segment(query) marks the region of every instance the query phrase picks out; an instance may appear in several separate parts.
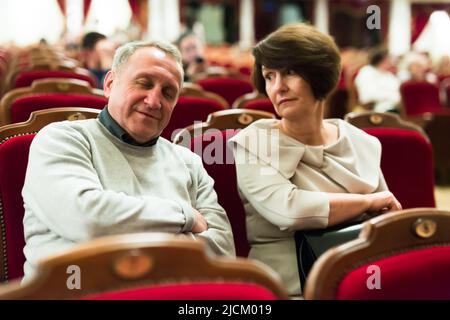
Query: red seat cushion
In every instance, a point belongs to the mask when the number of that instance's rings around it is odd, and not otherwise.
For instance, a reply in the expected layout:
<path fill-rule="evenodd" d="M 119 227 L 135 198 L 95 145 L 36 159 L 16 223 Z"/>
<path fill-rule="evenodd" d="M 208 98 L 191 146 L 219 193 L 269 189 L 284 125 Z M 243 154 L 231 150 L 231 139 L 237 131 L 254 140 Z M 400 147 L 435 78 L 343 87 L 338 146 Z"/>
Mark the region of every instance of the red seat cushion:
<path fill-rule="evenodd" d="M 337 290 L 336 299 L 361 299 L 365 300 L 374 299 L 405 299 L 409 300 L 418 299 L 450 299 L 450 247 L 436 247 L 417 250 L 391 256 L 368 263 L 346 274 L 340 283 Z M 374 284 L 373 278 L 379 274 L 380 285 L 381 289 L 368 289 L 367 283 L 369 278 L 369 284 Z M 379 268 L 377 273 L 367 267 L 374 266 Z"/>
<path fill-rule="evenodd" d="M 426 112 L 440 112 L 444 111 L 440 102 L 439 93 L 439 88 L 435 85 L 427 82 L 407 81 L 402 84 L 400 88 L 401 95 L 404 108 L 407 115 L 418 115 L 422 114 Z"/>
<path fill-rule="evenodd" d="M 230 107 L 236 99 L 245 94 L 253 92 L 253 86 L 249 82 L 242 80 L 238 79 L 226 78 L 209 78 L 198 80 L 196 83 L 200 85 L 204 90 L 216 93 L 225 98 L 225 100 L 229 103 Z"/>
<path fill-rule="evenodd" d="M 198 283 L 176 284 L 158 285 L 118 291 L 108 292 L 101 294 L 84 297 L 85 300 L 275 300 L 278 298 L 267 289 L 256 284 L 236 283 L 231 282 L 229 283 L 224 282 L 222 283 Z"/>
<path fill-rule="evenodd" d="M 403 208 L 428 207 L 435 207 L 434 188 L 434 168 L 431 144 L 417 131 L 395 128 L 365 128 L 366 132 L 376 137 L 380 140 L 382 147 L 381 168 L 388 186 L 390 190 L 401 203 Z"/>
<path fill-rule="evenodd" d="M 89 82 L 92 88 L 97 88 L 97 81 L 93 77 L 86 75 L 68 71 L 60 71 L 54 70 L 56 71 L 44 70 L 32 70 L 19 73 L 16 78 L 14 87 L 16 88 L 23 87 L 27 87 L 31 86 L 32 82 L 37 79 L 50 78 L 70 78 L 83 80 Z"/>
<path fill-rule="evenodd" d="M 215 181 L 214 187 L 218 195 L 219 202 L 226 212 L 230 221 L 232 227 L 237 256 L 248 257 L 249 247 L 246 232 L 245 211 L 238 192 L 236 173 L 232 151 L 227 144 L 227 140 L 234 136 L 239 130 L 227 130 L 225 131 L 218 131 L 205 134 L 194 138 L 191 142 L 191 150 L 197 152 L 201 150 L 202 154 L 199 154 L 203 161 L 204 166 L 208 173 Z"/>
<path fill-rule="evenodd" d="M 262 99 L 258 99 L 252 100 L 246 103 L 244 107 L 246 109 L 256 110 L 269 112 L 275 115 L 279 118 L 272 103 L 269 99 L 266 98 Z"/>
<path fill-rule="evenodd" d="M 35 134 L 30 134 L 11 138 L 0 145 L 0 199 L 5 229 L 5 234 L 1 240 L 4 245 L 6 240 L 6 253 L 8 273 L 8 278 L 13 279 L 23 276 L 23 266 L 25 259 L 23 252 L 23 248 L 25 244 L 23 226 L 24 207 L 21 193 L 24 182 L 28 160 L 29 148 Z"/>
<path fill-rule="evenodd" d="M 24 96 L 14 100 L 11 106 L 11 123 L 23 122 L 27 120 L 33 111 L 59 107 L 84 107 L 89 108 L 102 109 L 106 106 L 108 101 L 107 98 L 93 95 L 81 94 L 70 94 L 48 93 L 43 94 L 36 94 Z"/>
<path fill-rule="evenodd" d="M 169 140 L 176 134 L 175 130 L 184 128 L 197 122 L 202 122 L 206 121 L 209 114 L 214 112 L 224 110 L 223 106 L 216 100 L 202 97 L 182 96 L 179 99 L 172 113 L 171 118 L 167 126 L 164 130 L 162 134 L 163 137 Z"/>

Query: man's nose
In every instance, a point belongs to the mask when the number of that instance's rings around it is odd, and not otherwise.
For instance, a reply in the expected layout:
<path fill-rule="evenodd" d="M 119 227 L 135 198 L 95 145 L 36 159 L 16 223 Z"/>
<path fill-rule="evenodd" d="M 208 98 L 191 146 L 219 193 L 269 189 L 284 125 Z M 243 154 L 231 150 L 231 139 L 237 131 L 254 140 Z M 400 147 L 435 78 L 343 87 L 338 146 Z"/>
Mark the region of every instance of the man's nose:
<path fill-rule="evenodd" d="M 161 101 L 160 97 L 161 93 L 159 89 L 157 88 L 152 88 L 152 89 L 148 91 L 144 100 L 144 103 L 150 107 L 152 109 L 160 109 L 161 107 Z"/>

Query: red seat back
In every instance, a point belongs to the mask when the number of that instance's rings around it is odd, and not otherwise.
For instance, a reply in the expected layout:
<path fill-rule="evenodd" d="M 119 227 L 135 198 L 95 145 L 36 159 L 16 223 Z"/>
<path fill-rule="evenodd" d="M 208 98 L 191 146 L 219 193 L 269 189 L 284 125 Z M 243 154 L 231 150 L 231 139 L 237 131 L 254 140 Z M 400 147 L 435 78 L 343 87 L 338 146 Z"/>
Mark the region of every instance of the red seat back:
<path fill-rule="evenodd" d="M 207 132 L 202 135 L 196 137 L 191 140 L 191 150 L 195 152 L 201 151 L 200 155 L 203 161 L 204 166 L 210 176 L 214 179 L 215 183 L 214 187 L 218 195 L 218 199 L 220 204 L 226 211 L 232 227 L 237 255 L 244 257 L 248 256 L 249 248 L 246 232 L 245 211 L 238 192 L 236 173 L 232 151 L 227 145 L 227 141 L 236 134 L 239 130 L 229 129 L 231 130 Z"/>
<path fill-rule="evenodd" d="M 232 282 L 212 283 L 186 283 L 161 285 L 111 292 L 107 292 L 102 294 L 85 297 L 84 300 L 274 300 L 279 299 L 269 290 L 256 284 Z"/>
<path fill-rule="evenodd" d="M 244 106 L 245 109 L 257 110 L 264 111 L 272 113 L 278 117 L 279 118 L 272 103 L 269 98 L 266 98 L 262 99 L 257 99 L 246 102 Z"/>
<path fill-rule="evenodd" d="M 27 120 L 32 112 L 34 111 L 59 107 L 82 107 L 98 109 L 103 109 L 107 104 L 108 100 L 107 98 L 93 95 L 79 94 L 42 93 L 44 94 L 36 94 L 24 96 L 14 100 L 11 106 L 11 123 L 23 122 Z"/>
<path fill-rule="evenodd" d="M 71 78 L 83 80 L 88 81 L 92 88 L 97 88 L 97 82 L 93 76 L 67 71 L 53 70 L 31 70 L 29 71 L 24 71 L 17 75 L 15 82 L 14 88 L 27 87 L 31 86 L 32 82 L 37 79 L 48 78 Z"/>
<path fill-rule="evenodd" d="M 371 262 L 353 270 L 346 275 L 339 284 L 336 295 L 336 299 L 342 299 L 349 300 L 353 299 L 362 300 L 390 300 L 394 299 L 407 300 L 441 299 L 450 300 L 450 294 L 450 250 L 450 246 L 437 246 L 430 248 L 415 250 L 384 258 Z M 374 266 L 379 269 L 381 288 L 369 290 L 367 284 L 369 275 L 367 269 Z"/>
<path fill-rule="evenodd" d="M 202 79 L 195 82 L 201 86 L 204 90 L 216 93 L 225 98 L 229 104 L 231 106 L 236 99 L 245 94 L 253 92 L 253 86 L 248 82 L 243 80 L 230 78 L 219 77 L 217 78 L 210 78 Z"/>
<path fill-rule="evenodd" d="M 401 84 L 400 91 L 403 105 L 404 109 L 406 115 L 418 115 L 422 114 L 426 112 L 439 112 L 443 110 L 442 106 L 440 102 L 439 93 L 439 89 L 437 85 L 426 82 L 408 81 Z"/>
<path fill-rule="evenodd" d="M 432 151 L 431 145 L 422 134 L 416 131 L 397 128 L 365 128 L 364 131 L 376 137 L 380 140 L 382 147 L 381 168 L 389 188 L 399 201 L 404 209 L 420 207 L 435 207 L 434 188 L 434 169 Z"/>
<path fill-rule="evenodd" d="M 26 135 L 13 137 L 0 144 L 0 209 L 1 236 L 0 240 L 1 248 L 2 262 L 0 274 L 0 282 L 2 282 L 23 276 L 23 266 L 25 259 L 23 252 L 23 248 L 25 244 L 24 238 L 23 223 L 24 212 L 23 201 L 21 193 L 24 182 L 28 160 L 29 148 L 35 134 Z"/>
<path fill-rule="evenodd" d="M 171 118 L 167 126 L 163 131 L 162 136 L 170 141 L 174 137 L 177 129 L 182 129 L 197 122 L 204 122 L 210 113 L 218 111 L 224 110 L 223 106 L 217 101 L 212 99 L 192 96 L 181 96 L 178 100 L 176 105 L 172 113 Z"/>

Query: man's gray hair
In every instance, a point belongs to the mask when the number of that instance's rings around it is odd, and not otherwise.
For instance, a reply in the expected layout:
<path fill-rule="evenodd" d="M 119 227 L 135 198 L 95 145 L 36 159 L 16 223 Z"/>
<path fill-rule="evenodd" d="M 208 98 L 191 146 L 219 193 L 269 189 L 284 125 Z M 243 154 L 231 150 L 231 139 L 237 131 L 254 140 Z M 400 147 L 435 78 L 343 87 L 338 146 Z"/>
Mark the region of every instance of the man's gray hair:
<path fill-rule="evenodd" d="M 113 59 L 112 68 L 110 68 L 114 71 L 119 71 L 123 64 L 126 63 L 130 56 L 134 54 L 136 50 L 140 48 L 149 47 L 154 47 L 159 49 L 172 56 L 176 61 L 180 68 L 182 75 L 182 80 L 184 76 L 181 54 L 177 47 L 169 43 L 164 42 L 160 41 L 133 41 L 125 44 L 119 47 L 116 51 Z"/>

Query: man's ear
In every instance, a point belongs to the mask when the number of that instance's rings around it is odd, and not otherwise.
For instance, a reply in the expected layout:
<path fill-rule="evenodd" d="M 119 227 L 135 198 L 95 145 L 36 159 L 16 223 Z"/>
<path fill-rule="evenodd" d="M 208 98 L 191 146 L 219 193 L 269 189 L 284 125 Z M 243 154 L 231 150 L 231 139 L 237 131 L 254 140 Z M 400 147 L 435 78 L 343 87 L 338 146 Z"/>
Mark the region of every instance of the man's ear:
<path fill-rule="evenodd" d="M 104 94 L 106 98 L 109 98 L 113 83 L 113 80 L 115 76 L 115 73 L 111 70 L 109 70 L 105 76 L 103 86 Z"/>

